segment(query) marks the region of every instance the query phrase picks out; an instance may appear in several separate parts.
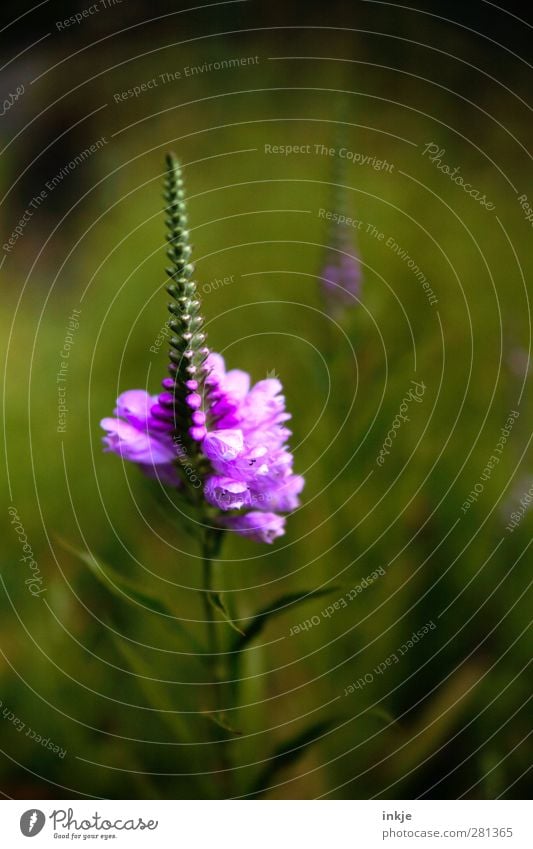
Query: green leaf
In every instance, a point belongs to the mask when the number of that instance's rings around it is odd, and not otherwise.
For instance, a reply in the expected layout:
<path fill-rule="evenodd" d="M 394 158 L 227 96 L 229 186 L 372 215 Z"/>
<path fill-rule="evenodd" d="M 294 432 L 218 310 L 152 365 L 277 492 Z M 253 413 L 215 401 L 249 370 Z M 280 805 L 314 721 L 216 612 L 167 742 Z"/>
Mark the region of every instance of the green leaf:
<path fill-rule="evenodd" d="M 225 714 L 217 712 L 203 711 L 201 715 L 215 723 L 219 727 L 237 736 L 241 736 L 243 732 L 240 730 L 234 728 L 228 721 Z"/>
<path fill-rule="evenodd" d="M 87 566 L 100 583 L 104 585 L 108 590 L 124 601 L 132 601 L 139 604 L 152 612 L 175 619 L 174 615 L 162 602 L 136 587 L 135 583 L 107 564 L 104 569 L 100 563 L 91 555 L 72 546 L 66 541 L 59 539 L 60 544 L 68 551 L 75 556 Z"/>
<path fill-rule="evenodd" d="M 181 743 L 188 743 L 192 738 L 189 722 L 193 717 L 188 718 L 176 711 L 175 706 L 168 696 L 168 685 L 157 682 L 150 677 L 153 670 L 141 657 L 138 652 L 125 641 L 113 635 L 113 640 L 117 649 L 135 676 L 136 681 L 143 692 L 149 705 L 166 724 L 170 730 L 174 741 Z M 189 774 L 187 778 L 195 795 L 199 798 L 211 797 L 212 791 L 207 776 Z"/>
<path fill-rule="evenodd" d="M 74 547 L 70 543 L 57 536 L 60 545 L 72 554 L 88 567 L 93 575 L 105 588 L 123 601 L 138 605 L 151 612 L 165 617 L 172 620 L 172 628 L 186 639 L 189 644 L 193 646 L 194 650 L 201 653 L 203 649 L 192 634 L 182 625 L 179 619 L 166 604 L 153 596 L 138 588 L 135 583 L 107 564 L 104 569 L 100 563 L 90 554 Z"/>
<path fill-rule="evenodd" d="M 246 794 L 255 795 L 265 792 L 274 782 L 280 773 L 297 762 L 308 750 L 313 744 L 317 742 L 330 730 L 337 725 L 337 721 L 334 717 L 330 719 L 318 722 L 300 732 L 292 738 L 281 745 L 275 750 L 265 767 L 261 770 L 252 787 Z"/>
<path fill-rule="evenodd" d="M 380 707 L 376 707 L 371 709 L 364 712 L 364 716 L 378 720 L 384 724 L 384 726 L 389 726 L 394 725 L 398 722 L 391 712 L 384 708 Z"/>
<path fill-rule="evenodd" d="M 240 652 L 262 631 L 268 621 L 272 616 L 279 615 L 286 613 L 290 607 L 291 611 L 297 605 L 323 597 L 335 591 L 340 591 L 339 586 L 333 586 L 326 589 L 312 590 L 304 590 L 279 597 L 262 610 L 257 613 L 245 626 L 245 633 L 239 632 L 243 635 L 233 643 L 230 650 L 233 652 Z"/>
<path fill-rule="evenodd" d="M 190 736 L 190 730 L 184 719 L 175 709 L 167 695 L 168 685 L 159 683 L 153 679 L 153 670 L 141 657 L 138 651 L 124 640 L 113 633 L 113 641 L 117 649 L 133 673 L 136 681 L 144 693 L 150 706 L 169 726 L 174 734 L 178 739 L 183 740 Z"/>
<path fill-rule="evenodd" d="M 225 622 L 236 632 L 243 637 L 245 636 L 244 632 L 238 627 L 232 619 L 219 593 L 215 592 L 210 592 L 208 595 L 209 601 L 213 608 L 221 614 Z"/>

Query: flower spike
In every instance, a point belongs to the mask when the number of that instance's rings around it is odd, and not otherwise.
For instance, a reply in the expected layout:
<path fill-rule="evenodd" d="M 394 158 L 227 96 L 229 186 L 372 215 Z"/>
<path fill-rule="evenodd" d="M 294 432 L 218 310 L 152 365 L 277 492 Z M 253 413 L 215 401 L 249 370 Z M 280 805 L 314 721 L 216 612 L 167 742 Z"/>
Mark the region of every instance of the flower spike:
<path fill-rule="evenodd" d="M 224 358 L 206 348 L 196 284 L 192 279 L 193 271 L 181 170 L 175 156 L 168 155 L 165 191 L 168 255 L 173 265 L 166 270 L 171 280 L 167 288 L 173 300 L 169 305 L 171 330 L 169 376 L 162 380 L 163 391 L 153 397 L 143 390 L 130 390 L 119 395 L 113 417 L 104 418 L 101 423 L 106 433 L 103 441 L 106 449 L 138 465 L 145 474 L 167 485 L 181 488 L 184 496 L 200 511 L 202 521 L 215 523 L 207 532 L 208 537 L 214 529 L 218 538 L 225 528 L 259 542 L 270 543 L 284 533 L 285 519 L 283 514 L 297 509 L 304 478 L 293 473 L 293 458 L 287 443 L 291 433 L 285 425 L 292 416 L 286 411 L 281 382 L 272 375 L 252 386 L 249 373 L 238 369 L 226 370 Z"/>
<path fill-rule="evenodd" d="M 173 265 L 165 270 L 171 279 L 166 289 L 173 299 L 168 307 L 171 317 L 168 323 L 174 334 L 170 339 L 170 377 L 162 381 L 165 391 L 159 397 L 158 409 L 153 412 L 172 422 L 172 430 L 187 443 L 187 448 L 194 450 L 196 444 L 205 434 L 204 422 L 205 418 L 200 408 L 202 404 L 202 392 L 206 374 L 204 363 L 209 352 L 205 345 L 205 337 L 196 283 L 191 279 L 195 268 L 190 262 L 192 250 L 189 242 L 184 185 L 180 164 L 173 154 L 168 154 L 166 158 L 167 169 L 164 188 L 168 248 L 166 253 Z"/>

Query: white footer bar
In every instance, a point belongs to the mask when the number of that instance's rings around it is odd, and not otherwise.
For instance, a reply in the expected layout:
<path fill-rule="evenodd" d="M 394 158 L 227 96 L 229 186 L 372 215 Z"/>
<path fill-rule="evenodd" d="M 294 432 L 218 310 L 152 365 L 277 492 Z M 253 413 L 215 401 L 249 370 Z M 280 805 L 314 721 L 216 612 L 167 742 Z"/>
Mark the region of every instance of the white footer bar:
<path fill-rule="evenodd" d="M 525 849 L 533 848 L 533 831 L 528 814 L 530 806 L 526 801 L 248 801 L 56 800 L 6 801 L 0 803 L 0 844 L 6 847 L 31 846 L 35 848 L 76 844 L 97 846 L 177 848 L 195 849 L 238 849 L 243 846 L 259 849 L 370 849 L 377 847 L 445 848 L 458 849 L 462 847 Z"/>

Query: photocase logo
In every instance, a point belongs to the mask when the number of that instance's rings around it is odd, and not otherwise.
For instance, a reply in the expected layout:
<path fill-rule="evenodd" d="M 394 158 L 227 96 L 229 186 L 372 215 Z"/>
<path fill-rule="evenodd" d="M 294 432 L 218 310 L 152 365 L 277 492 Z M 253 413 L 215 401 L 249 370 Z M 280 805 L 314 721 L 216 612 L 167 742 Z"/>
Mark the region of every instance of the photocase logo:
<path fill-rule="evenodd" d="M 28 837 L 32 837 L 38 834 L 44 826 L 46 820 L 45 815 L 43 812 L 37 809 L 30 809 L 22 814 L 20 821 L 20 828 L 23 835 Z"/>

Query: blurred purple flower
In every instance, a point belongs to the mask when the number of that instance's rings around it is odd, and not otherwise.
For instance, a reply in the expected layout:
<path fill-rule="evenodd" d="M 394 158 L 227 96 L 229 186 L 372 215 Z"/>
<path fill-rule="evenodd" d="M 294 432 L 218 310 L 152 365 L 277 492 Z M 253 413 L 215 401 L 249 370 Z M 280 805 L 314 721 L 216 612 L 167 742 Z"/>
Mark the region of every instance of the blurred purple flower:
<path fill-rule="evenodd" d="M 531 370 L 531 353 L 523 347 L 516 346 L 510 350 L 507 356 L 507 363 L 512 372 L 518 377 L 523 378 L 529 374 Z"/>
<path fill-rule="evenodd" d="M 343 251 L 330 256 L 329 260 L 322 271 L 321 278 L 322 288 L 328 309 L 334 312 L 346 306 L 355 305 L 360 295 L 362 280 L 361 264 L 358 257 Z"/>

